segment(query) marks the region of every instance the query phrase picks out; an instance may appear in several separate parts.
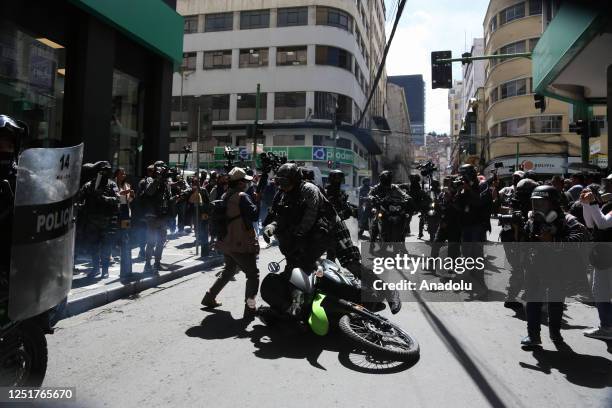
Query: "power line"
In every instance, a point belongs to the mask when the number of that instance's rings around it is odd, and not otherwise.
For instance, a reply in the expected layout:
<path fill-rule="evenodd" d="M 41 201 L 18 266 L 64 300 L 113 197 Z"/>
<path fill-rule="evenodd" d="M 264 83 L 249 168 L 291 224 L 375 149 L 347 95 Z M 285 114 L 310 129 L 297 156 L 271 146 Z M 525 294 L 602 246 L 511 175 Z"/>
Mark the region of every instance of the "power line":
<path fill-rule="evenodd" d="M 367 111 L 376 90 L 379 81 L 384 71 L 387 56 L 394 36 L 404 8 L 407 0 L 400 0 L 397 13 L 389 39 L 388 43 L 386 44 L 382 59 L 379 67 L 373 84 L 368 98 L 365 106 L 355 127 L 359 127 Z"/>

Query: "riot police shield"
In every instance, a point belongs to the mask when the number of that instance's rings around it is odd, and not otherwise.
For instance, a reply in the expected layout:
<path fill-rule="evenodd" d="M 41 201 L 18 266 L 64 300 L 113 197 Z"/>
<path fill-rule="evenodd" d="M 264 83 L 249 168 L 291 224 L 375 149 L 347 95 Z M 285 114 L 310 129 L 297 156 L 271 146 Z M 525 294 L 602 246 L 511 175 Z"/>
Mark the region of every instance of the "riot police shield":
<path fill-rule="evenodd" d="M 74 147 L 64 148 L 41 148 L 27 149 L 20 155 L 17 174 L 9 285 L 9 317 L 15 321 L 30 318 L 51 309 L 66 297 L 71 288 L 74 258 L 74 244 L 75 232 L 73 220 L 73 200 L 78 192 L 83 150 L 83 144 Z"/>

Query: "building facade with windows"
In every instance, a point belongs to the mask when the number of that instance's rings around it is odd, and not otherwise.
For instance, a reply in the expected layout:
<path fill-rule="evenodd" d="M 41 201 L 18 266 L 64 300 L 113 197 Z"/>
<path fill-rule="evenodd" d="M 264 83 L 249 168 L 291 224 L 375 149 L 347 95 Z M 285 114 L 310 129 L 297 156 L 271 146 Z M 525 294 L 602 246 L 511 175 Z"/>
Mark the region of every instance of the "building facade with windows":
<path fill-rule="evenodd" d="M 500 60 L 488 60 L 485 69 L 484 103 L 485 115 L 487 171 L 493 168 L 495 162 L 504 162 L 504 167 L 499 169 L 498 174 L 508 176 L 511 172 L 511 166 L 522 165 L 526 169 L 533 169 L 539 174 L 547 175 L 567 173 L 569 163 L 580 160 L 580 141 L 578 136 L 568 132 L 572 114 L 572 105 L 546 97 L 546 110 L 542 112 L 535 108 L 531 60 L 527 58 L 512 58 Z M 486 55 L 530 52 L 535 48 L 542 31 L 542 0 L 491 0 L 483 23 Z"/>
<path fill-rule="evenodd" d="M 109 160 L 114 168 L 123 167 L 130 176 L 142 175 L 147 164 L 168 158 L 169 122 L 171 98 L 171 84 L 174 66 L 181 63 L 183 18 L 175 12 L 175 0 L 134 0 L 129 4 L 136 9 L 147 9 L 147 13 L 125 13 L 125 3 L 118 0 L 100 2 L 85 0 L 66 0 L 51 2 L 40 0 L 25 0 L 17 2 L 0 2 L 0 114 L 6 114 L 28 123 L 31 139 L 23 142 L 25 147 L 61 147 L 84 143 L 84 162 Z"/>
<path fill-rule="evenodd" d="M 177 9 L 185 18 L 184 53 L 183 70 L 174 75 L 172 127 L 171 162 L 182 163 L 186 156 L 179 154 L 186 143 L 192 145 L 197 138 L 198 112 L 212 120 L 212 130 L 200 131 L 200 162 L 211 168 L 220 165 L 218 152 L 221 146 L 230 145 L 238 148 L 242 158 L 250 162 L 254 137 L 247 131 L 257 118 L 264 135 L 256 140 L 266 150 L 274 150 L 288 155 L 289 160 L 320 167 L 324 176 L 330 171 L 328 161 L 347 172 L 347 183 L 358 185 L 360 177 L 370 176 L 371 158 L 381 152 L 371 132 L 364 130 L 371 126 L 372 118 L 384 116 L 386 78 L 382 78 L 359 130 L 356 125 L 362 115 L 384 47 L 385 39 L 384 25 L 385 13 L 383 1 L 336 0 L 332 1 L 262 0 L 251 6 L 251 2 L 210 0 L 178 0 Z M 193 158 L 187 155 L 188 166 L 195 166 Z M 255 96 L 258 83 L 260 87 L 259 102 Z"/>
<path fill-rule="evenodd" d="M 404 91 L 410 115 L 412 134 L 412 143 L 416 146 L 423 146 L 425 138 L 425 83 L 422 75 L 409 75 L 389 76 L 388 81 L 402 87 Z"/>

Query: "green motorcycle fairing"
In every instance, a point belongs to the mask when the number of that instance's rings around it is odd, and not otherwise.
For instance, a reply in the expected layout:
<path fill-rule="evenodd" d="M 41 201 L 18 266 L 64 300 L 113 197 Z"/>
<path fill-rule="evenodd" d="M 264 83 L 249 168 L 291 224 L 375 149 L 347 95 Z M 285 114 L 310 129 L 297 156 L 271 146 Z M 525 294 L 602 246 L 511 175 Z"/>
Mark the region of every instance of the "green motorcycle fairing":
<path fill-rule="evenodd" d="M 314 333 L 321 336 L 325 336 L 329 331 L 329 321 L 326 313 L 324 309 L 321 304 L 325 298 L 324 294 L 317 292 L 313 300 L 311 309 L 311 313 L 308 319 L 308 323 Z"/>

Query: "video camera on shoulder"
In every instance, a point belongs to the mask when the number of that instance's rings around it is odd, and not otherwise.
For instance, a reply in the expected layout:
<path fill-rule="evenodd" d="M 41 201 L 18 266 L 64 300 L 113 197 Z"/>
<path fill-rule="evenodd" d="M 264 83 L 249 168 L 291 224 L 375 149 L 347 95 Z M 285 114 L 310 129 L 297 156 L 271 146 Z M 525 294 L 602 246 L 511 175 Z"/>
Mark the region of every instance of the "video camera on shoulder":
<path fill-rule="evenodd" d="M 270 172 L 270 171 L 277 172 L 279 167 L 287 162 L 287 157 L 281 157 L 277 155 L 272 152 L 264 152 L 260 154 L 261 167 L 260 172 L 266 174 Z"/>
<path fill-rule="evenodd" d="M 234 163 L 238 154 L 238 149 L 235 149 L 230 146 L 225 146 L 224 151 L 224 156 L 226 160 L 226 164 L 224 166 L 225 171 L 228 172 L 234 167 Z"/>
<path fill-rule="evenodd" d="M 424 177 L 428 177 L 438 170 L 436 166 L 430 161 L 429 161 L 425 163 L 421 163 L 416 166 L 416 168 L 420 170 L 420 174 Z"/>

